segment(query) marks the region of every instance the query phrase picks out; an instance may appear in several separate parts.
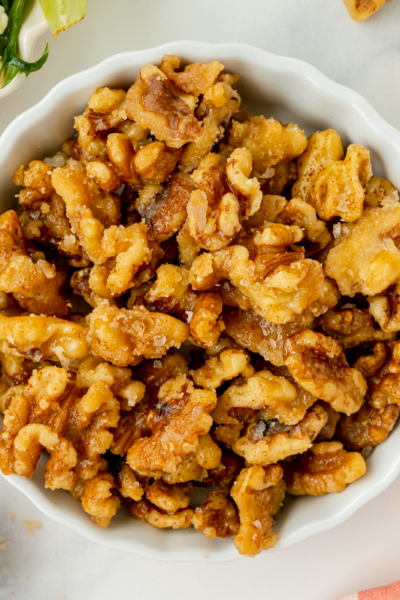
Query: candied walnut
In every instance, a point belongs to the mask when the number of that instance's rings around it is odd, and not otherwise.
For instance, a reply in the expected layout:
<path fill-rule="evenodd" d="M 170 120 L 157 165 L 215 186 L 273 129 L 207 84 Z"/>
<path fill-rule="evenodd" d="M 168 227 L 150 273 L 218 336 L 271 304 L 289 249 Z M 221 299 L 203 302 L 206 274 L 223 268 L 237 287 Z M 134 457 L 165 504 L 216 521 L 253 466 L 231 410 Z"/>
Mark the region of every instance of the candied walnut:
<path fill-rule="evenodd" d="M 400 331 L 400 309 L 399 305 L 400 297 L 400 284 L 398 283 L 386 289 L 385 294 L 380 294 L 368 297 L 369 303 L 369 310 L 371 314 L 378 323 L 383 331 L 388 332 L 395 332 Z"/>
<path fill-rule="evenodd" d="M 238 440 L 233 443 L 232 449 L 249 463 L 259 465 L 269 465 L 290 456 L 303 453 L 311 447 L 312 443 L 328 421 L 328 415 L 321 405 L 314 404 L 306 413 L 304 418 L 295 425 L 287 425 L 276 420 L 267 421 L 259 420 L 254 421 L 247 426 Z"/>
<path fill-rule="evenodd" d="M 386 362 L 387 354 L 385 346 L 383 342 L 376 342 L 372 348 L 372 354 L 365 355 L 361 356 L 354 362 L 353 367 L 360 371 L 364 378 L 368 379 L 374 376 L 377 372 L 381 370 L 385 363 Z"/>
<path fill-rule="evenodd" d="M 0 315 L 0 351 L 6 354 L 12 354 L 16 356 L 24 356 L 36 362 L 46 359 L 68 364 L 69 359 L 81 359 L 87 356 L 89 348 L 86 336 L 86 329 L 78 324 L 52 317 L 31 316 L 7 317 Z"/>
<path fill-rule="evenodd" d="M 242 420 L 247 421 L 247 411 L 251 422 L 256 415 L 260 419 L 270 420 L 276 419 L 289 425 L 294 425 L 304 418 L 307 410 L 317 399 L 294 382 L 288 370 L 283 367 L 275 369 L 276 375 L 267 370 L 261 371 L 246 378 L 245 383 L 231 386 L 218 398 L 217 407 L 213 414 L 214 421 L 219 424 L 236 424 Z"/>
<path fill-rule="evenodd" d="M 364 21 L 370 17 L 378 10 L 382 7 L 387 0 L 343 0 L 351 18 L 356 21 L 360 22 Z"/>
<path fill-rule="evenodd" d="M 317 218 L 315 208 L 309 204 L 298 198 L 294 198 L 286 204 L 281 212 L 277 215 L 276 220 L 286 225 L 297 225 L 304 231 L 309 243 L 305 241 L 306 249 L 306 255 L 308 256 L 320 251 L 328 245 L 332 241 L 332 236 L 326 226 L 325 222 Z"/>
<path fill-rule="evenodd" d="M 97 525 L 104 528 L 108 526 L 112 517 L 116 514 L 119 509 L 121 504 L 119 498 L 111 492 L 115 486 L 114 479 L 110 473 L 102 472 L 91 479 L 85 482 L 81 498 L 83 509 L 90 515 L 93 522 Z"/>
<path fill-rule="evenodd" d="M 99 306 L 87 318 L 89 325 L 89 336 L 92 352 L 96 355 L 118 366 L 124 367 L 137 364 L 144 358 L 161 358 L 171 346 L 179 347 L 189 337 L 189 326 L 175 318 L 161 313 L 151 313 L 142 306 L 136 306 L 130 310 Z"/>
<path fill-rule="evenodd" d="M 9 407 L 14 396 L 23 392 L 24 385 L 17 385 L 11 386 L 6 376 L 2 375 L 0 379 L 0 413 L 4 413 Z"/>
<path fill-rule="evenodd" d="M 206 538 L 211 539 L 216 537 L 223 538 L 238 534 L 240 523 L 237 508 L 233 501 L 229 499 L 224 491 L 217 490 L 210 493 L 201 505 L 195 509 L 192 522 L 196 530 L 201 531 Z"/>
<path fill-rule="evenodd" d="M 188 507 L 190 502 L 189 493 L 192 489 L 192 484 L 177 484 L 171 486 L 161 480 L 155 480 L 146 490 L 146 499 L 158 508 L 168 513 L 174 513 L 181 509 L 184 509 Z"/>
<path fill-rule="evenodd" d="M 323 401 L 318 402 L 323 406 L 328 415 L 328 420 L 326 424 L 322 429 L 318 435 L 316 439 L 317 442 L 331 440 L 335 435 L 337 425 L 341 417 L 341 414 L 333 409 L 329 404 Z"/>
<path fill-rule="evenodd" d="M 380 208 L 366 209 L 358 220 L 350 226 L 337 245 L 331 249 L 325 263 L 325 273 L 336 281 L 342 294 L 348 296 L 353 296 L 359 292 L 365 295 L 372 295 L 379 294 L 400 279 L 400 252 L 396 246 L 399 235 L 400 207 L 399 203 L 387 203 Z"/>
<path fill-rule="evenodd" d="M 86 171 L 89 176 L 95 179 L 100 188 L 106 191 L 111 192 L 118 190 L 123 185 L 123 180 L 111 162 L 104 159 L 92 159 L 86 166 Z"/>
<path fill-rule="evenodd" d="M 155 400 L 143 399 L 138 405 L 128 412 L 123 414 L 115 429 L 112 430 L 113 440 L 109 450 L 114 454 L 122 456 L 126 454 L 135 441 L 140 438 L 151 435 L 151 431 L 146 422 L 148 414 L 155 404 Z"/>
<path fill-rule="evenodd" d="M 149 263 L 152 256 L 152 251 L 149 246 L 147 238 L 147 226 L 143 223 L 137 223 L 121 229 L 115 226 L 108 228 L 104 233 L 102 244 L 107 248 L 106 254 L 112 258 L 100 265 L 94 265 L 91 270 L 88 284 L 95 294 L 101 297 L 110 298 L 120 295 L 137 284 L 135 278 L 139 270 Z"/>
<path fill-rule="evenodd" d="M 361 408 L 358 412 L 350 416 L 342 415 L 336 430 L 335 436 L 344 444 L 347 449 L 362 452 L 364 449 L 373 447 L 383 442 L 392 430 L 398 418 L 400 409 L 398 405 L 394 404 L 390 404 L 384 408 L 380 409 L 375 408 L 367 402 Z"/>
<path fill-rule="evenodd" d="M 284 364 L 283 356 L 284 346 L 286 341 L 290 336 L 313 326 L 314 316 L 306 312 L 301 315 L 292 322 L 285 324 L 274 324 L 269 322 L 262 317 L 251 310 L 244 311 L 236 308 L 224 307 L 223 316 L 226 331 L 237 343 L 253 352 L 258 353 L 273 364 L 279 366 Z"/>
<path fill-rule="evenodd" d="M 268 119 L 262 116 L 258 116 L 242 123 L 233 120 L 228 143 L 228 147 L 239 148 L 246 148 L 251 154 L 253 158 L 253 168 L 255 176 L 259 179 L 269 179 L 275 175 L 274 167 L 284 161 L 291 161 L 298 156 L 306 149 L 307 139 L 303 131 L 291 123 L 284 126 L 278 121 L 272 118 Z"/>
<path fill-rule="evenodd" d="M 312 259 L 303 259 L 279 266 L 279 260 L 273 260 L 272 271 L 259 275 L 256 271 L 256 263 L 249 258 L 249 250 L 243 246 L 235 245 L 210 254 L 206 252 L 194 260 L 190 270 L 190 281 L 193 288 L 199 290 L 209 289 L 224 279 L 228 279 L 242 294 L 248 297 L 253 310 L 271 323 L 280 324 L 292 322 L 321 296 L 324 283 L 324 278 L 322 266 Z"/>
<path fill-rule="evenodd" d="M 222 72 L 225 66 L 217 61 L 213 61 L 209 64 L 193 63 L 186 66 L 183 71 L 177 72 L 180 66 L 180 61 L 179 57 L 172 55 L 164 55 L 162 59 L 160 68 L 170 81 L 172 81 L 187 94 L 192 94 L 198 96 L 201 94 L 206 94 L 209 89 L 214 83 L 219 74 Z"/>
<path fill-rule="evenodd" d="M 248 367 L 250 362 L 250 357 L 245 351 L 234 349 L 225 349 L 217 356 L 212 357 L 207 360 L 203 366 L 191 372 L 194 383 L 198 386 L 207 389 L 218 389 L 224 382 L 248 371 Z"/>
<path fill-rule="evenodd" d="M 228 181 L 235 194 L 239 199 L 240 207 L 240 213 L 243 218 L 247 218 L 252 216 L 259 210 L 263 196 L 260 190 L 260 184 L 256 178 L 249 179 L 252 169 L 252 155 L 246 148 L 237 148 L 232 152 L 226 165 L 226 173 Z"/>
<path fill-rule="evenodd" d="M 349 367 L 341 347 L 336 341 L 321 334 L 313 331 L 305 331 L 296 334 L 286 341 L 284 352 L 285 365 L 290 371 L 297 382 L 306 390 L 317 397 L 327 402 L 336 410 L 349 415 L 360 409 L 364 397 L 367 390 L 367 384 L 360 372 Z"/>
<path fill-rule="evenodd" d="M 115 484 L 119 492 L 124 498 L 128 498 L 134 501 L 138 501 L 142 498 L 144 494 L 144 490 L 142 486 L 136 477 L 133 471 L 125 461 L 122 466 L 114 476 L 115 478 Z"/>
<path fill-rule="evenodd" d="M 181 156 L 181 149 L 169 148 L 162 142 L 153 142 L 141 148 L 137 153 L 134 159 L 134 164 L 136 169 L 140 176 L 144 178 L 153 184 L 161 184 L 172 174 Z"/>
<path fill-rule="evenodd" d="M 199 465 L 205 469 L 210 470 L 218 468 L 220 464 L 222 453 L 221 449 L 219 447 L 213 440 L 209 433 L 199 437 L 199 443 L 195 451 L 196 459 Z"/>
<path fill-rule="evenodd" d="M 238 199 L 230 190 L 226 180 L 224 159 L 221 155 L 210 154 L 201 161 L 198 169 L 193 172 L 193 180 L 199 188 L 192 192 L 187 206 L 188 224 L 190 235 L 200 247 L 213 251 L 218 250 L 228 245 L 241 227 L 239 219 L 240 213 L 240 204 Z"/>
<path fill-rule="evenodd" d="M 164 383 L 169 379 L 176 377 L 180 374 L 187 375 L 189 370 L 187 363 L 184 357 L 176 352 L 170 352 L 159 360 L 155 360 L 150 362 L 144 363 L 134 368 L 134 376 L 145 384 L 146 390 L 152 397 L 156 397 L 161 386 Z"/>
<path fill-rule="evenodd" d="M 146 184 L 140 192 L 136 205 L 139 213 L 144 219 L 155 235 L 158 240 L 165 240 L 169 238 L 179 231 L 186 219 L 187 213 L 187 205 L 194 186 L 188 175 L 182 174 L 174 174 L 169 182 L 164 186 L 152 184 Z"/>
<path fill-rule="evenodd" d="M 395 202 L 399 202 L 399 191 L 387 180 L 376 177 L 372 177 L 365 186 L 365 207 L 377 208 L 388 201 Z"/>
<path fill-rule="evenodd" d="M 170 474 L 177 468 L 183 457 L 196 450 L 199 443 L 199 436 L 207 434 L 212 424 L 210 413 L 214 410 L 216 403 L 216 395 L 214 391 L 210 391 L 195 389 L 192 383 L 183 375 L 178 375 L 177 377 L 169 380 L 162 385 L 158 393 L 158 402 L 147 418 L 147 422 L 151 428 L 152 432 L 149 438 L 140 439 L 134 442 L 127 455 L 127 463 L 137 472 L 145 474 L 150 471 L 164 471 Z"/>
<path fill-rule="evenodd" d="M 117 176 L 127 183 L 131 184 L 135 188 L 141 188 L 143 184 L 141 178 L 136 169 L 134 160 L 135 156 L 132 141 L 129 136 L 122 133 L 110 133 L 107 138 L 107 154 L 110 161 L 116 171 Z"/>
<path fill-rule="evenodd" d="M 339 310 L 330 310 L 322 317 L 321 324 L 323 331 L 339 342 L 344 349 L 352 348 L 364 344 L 368 344 L 372 342 L 387 341 L 394 339 L 394 334 L 386 333 L 377 327 L 371 315 L 367 309 L 346 308 Z"/>
<path fill-rule="evenodd" d="M 216 82 L 204 95 L 196 111 L 196 117 L 202 120 L 202 137 L 198 140 L 190 143 L 185 146 L 179 165 L 179 169 L 185 172 L 191 172 L 199 167 L 201 162 L 212 150 L 216 142 L 223 136 L 225 128 L 229 123 L 233 115 L 239 111 L 240 104 L 241 100 L 239 94 L 230 86 L 237 81 L 234 75 L 230 82 L 226 75 L 223 80 Z"/>
<path fill-rule="evenodd" d="M 295 198 L 299 197 L 306 202 L 309 202 L 315 181 L 321 173 L 325 169 L 335 162 L 343 160 L 344 156 L 344 151 L 341 139 L 338 133 L 334 129 L 330 129 L 323 131 L 314 133 L 308 139 L 306 150 L 297 158 L 297 179 L 293 185 L 292 190 L 292 197 Z"/>
<path fill-rule="evenodd" d="M 23 231 L 17 215 L 14 211 L 8 211 L 0 217 L 0 289 L 7 293 L 12 293 L 14 297 L 21 306 L 34 313 L 55 315 L 61 317 L 66 315 L 69 311 L 70 307 L 63 292 L 66 281 L 66 275 L 61 271 L 57 271 L 54 265 L 40 258 L 35 263 L 28 255 L 25 243 Z"/>
<path fill-rule="evenodd" d="M 191 101 L 173 85 L 162 71 L 153 65 L 147 65 L 141 69 L 135 83 L 128 91 L 126 109 L 128 117 L 138 123 L 141 127 L 151 129 L 158 141 L 165 141 L 167 145 L 173 148 L 181 148 L 185 143 L 196 141 L 201 138 L 203 134 L 200 124 L 192 113 L 190 105 L 184 100 Z"/>
<path fill-rule="evenodd" d="M 180 264 L 186 268 L 190 268 L 195 259 L 201 251 L 201 247 L 197 244 L 190 234 L 189 227 L 187 219 L 178 234 L 176 238 L 177 244 L 178 244 Z"/>
<path fill-rule="evenodd" d="M 347 149 L 346 156 L 343 161 L 334 161 L 316 176 L 308 200 L 315 208 L 319 216 L 325 220 L 329 220 L 336 216 L 347 222 L 352 222 L 358 219 L 362 214 L 365 197 L 364 186 L 372 176 L 372 169 L 369 152 L 362 146 L 352 143 Z"/>
<path fill-rule="evenodd" d="M 284 477 L 288 493 L 297 496 L 308 495 L 319 496 L 334 492 L 342 492 L 347 486 L 361 477 L 366 472 L 366 464 L 361 454 L 357 452 L 348 452 L 343 449 L 343 444 L 336 441 L 315 443 L 312 448 L 298 459 L 284 465 Z"/>
<path fill-rule="evenodd" d="M 137 519 L 147 522 L 154 527 L 162 529 L 166 528 L 179 529 L 190 527 L 192 523 L 193 511 L 191 508 L 181 509 L 171 514 L 167 513 L 153 505 L 147 500 L 141 500 L 128 507 L 131 514 Z"/>
<path fill-rule="evenodd" d="M 244 466 L 244 460 L 240 457 L 224 448 L 219 465 L 215 468 L 208 471 L 208 476 L 200 483 L 206 487 L 217 486 L 226 492 L 229 491 L 235 480 Z"/>
<path fill-rule="evenodd" d="M 201 466 L 199 464 L 196 459 L 196 454 L 193 452 L 183 457 L 177 468 L 171 473 L 162 472 L 162 477 L 165 482 L 171 485 L 182 483 L 186 483 L 191 481 L 202 482 L 207 476 L 207 471 Z"/>
<path fill-rule="evenodd" d="M 190 333 L 196 343 L 205 348 L 213 348 L 216 344 L 224 328 L 223 320 L 219 318 L 223 308 L 222 298 L 217 294 L 207 292 L 199 295 L 193 308 L 193 313 L 189 324 L 190 328 Z"/>
<path fill-rule="evenodd" d="M 277 217 L 281 214 L 288 202 L 283 196 L 265 194 L 263 196 L 259 210 L 243 224 L 246 229 L 250 229 L 252 228 L 259 229 L 264 227 L 266 223 L 270 222 L 271 223 L 276 221 Z"/>
<path fill-rule="evenodd" d="M 389 358 L 381 371 L 373 375 L 369 381 L 370 405 L 377 409 L 381 409 L 390 404 L 395 404 L 400 405 L 400 380 L 399 371 L 400 345 L 398 342 L 391 347 L 388 347 L 389 353 Z"/>
<path fill-rule="evenodd" d="M 99 358 L 89 356 L 82 361 L 79 366 L 76 377 L 76 381 L 79 386 L 83 388 L 88 388 L 93 384 L 99 381 L 104 381 L 119 400 L 123 410 L 129 410 L 138 404 L 145 396 L 146 389 L 144 383 L 132 379 L 132 370 L 125 368 L 119 368 L 104 362 Z"/>
<path fill-rule="evenodd" d="M 85 268 L 80 270 L 75 271 L 72 276 L 70 281 L 70 285 L 74 293 L 84 298 L 85 301 L 93 308 L 104 305 L 111 306 L 117 305 L 117 301 L 110 298 L 106 299 L 100 296 L 93 291 L 89 284 L 89 280 L 91 272 L 91 268 Z"/>
<path fill-rule="evenodd" d="M 94 179 L 88 176 L 83 164 L 69 158 L 65 167 L 59 167 L 52 172 L 52 183 L 56 191 L 65 202 L 67 215 L 73 231 L 78 238 L 82 246 L 89 257 L 95 264 L 101 264 L 109 258 L 106 246 L 103 241 L 104 230 L 114 225 L 119 225 L 120 219 L 120 200 L 118 196 L 101 189 Z"/>
<path fill-rule="evenodd" d="M 240 523 L 239 531 L 235 538 L 235 545 L 241 555 L 254 556 L 267 549 L 275 546 L 278 540 L 272 529 L 273 519 L 284 498 L 285 492 L 285 487 L 282 481 L 283 471 L 279 465 L 271 465 L 265 468 L 257 464 L 247 469 L 243 469 L 233 486 L 231 492 L 232 497 L 238 507 Z"/>

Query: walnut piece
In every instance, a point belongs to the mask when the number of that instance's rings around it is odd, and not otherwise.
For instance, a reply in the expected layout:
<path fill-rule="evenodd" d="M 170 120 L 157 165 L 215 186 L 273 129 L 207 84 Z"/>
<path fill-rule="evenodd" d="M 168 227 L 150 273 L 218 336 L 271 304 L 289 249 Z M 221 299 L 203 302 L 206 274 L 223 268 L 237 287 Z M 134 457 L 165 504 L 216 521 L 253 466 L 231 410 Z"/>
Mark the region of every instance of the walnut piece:
<path fill-rule="evenodd" d="M 343 0 L 345 5 L 348 10 L 350 17 L 354 20 L 360 22 L 364 21 L 370 17 L 378 10 L 382 7 L 387 0 Z"/>
<path fill-rule="evenodd" d="M 398 405 L 390 404 L 382 409 L 373 408 L 369 403 L 365 403 L 358 412 L 350 416 L 342 415 L 336 430 L 336 436 L 344 445 L 348 450 L 360 452 L 367 448 L 373 447 L 383 442 L 392 430 L 398 418 L 400 409 Z"/>
<path fill-rule="evenodd" d="M 284 356 L 286 366 L 292 374 L 295 380 L 307 391 L 330 404 L 336 410 L 349 415 L 359 410 L 367 389 L 366 381 L 359 371 L 349 367 L 340 345 L 334 340 L 314 331 L 305 331 L 294 335 L 288 339 L 285 345 Z"/>
<path fill-rule="evenodd" d="M 210 414 L 214 409 L 216 404 L 216 395 L 214 391 L 195 389 L 192 383 L 183 375 L 179 375 L 163 384 L 158 393 L 158 402 L 153 410 L 148 415 L 147 420 L 152 432 L 150 437 L 136 440 L 128 451 L 127 461 L 131 468 L 140 473 L 145 474 L 151 471 L 164 471 L 170 474 L 177 468 L 182 459 L 197 448 L 199 441 L 199 436 L 208 433 L 213 421 Z"/>
<path fill-rule="evenodd" d="M 309 495 L 318 496 L 334 492 L 342 492 L 348 485 L 361 477 L 366 472 L 366 464 L 361 454 L 357 452 L 347 452 L 339 441 L 315 443 L 310 451 L 304 454 L 298 459 L 286 464 L 284 468 L 285 475 L 284 477 L 288 493 L 296 496 Z"/>
<path fill-rule="evenodd" d="M 255 465 L 247 469 L 243 469 L 233 486 L 231 492 L 232 497 L 238 507 L 240 523 L 239 531 L 235 538 L 235 545 L 241 555 L 254 556 L 267 549 L 276 545 L 278 538 L 272 531 L 273 518 L 280 506 L 285 494 L 285 485 L 281 482 L 284 470 L 278 465 L 272 465 L 265 467 Z"/>
<path fill-rule="evenodd" d="M 377 326 L 368 310 L 364 309 L 348 308 L 344 308 L 340 310 L 329 310 L 322 318 L 321 323 L 323 331 L 339 342 L 344 349 L 348 349 L 373 342 L 389 341 L 394 339 L 394 334 L 384 332 Z"/>
<path fill-rule="evenodd" d="M 90 515 L 93 522 L 97 525 L 103 528 L 108 526 L 112 518 L 120 508 L 120 500 L 112 491 L 115 486 L 114 480 L 111 474 L 107 473 L 100 473 L 85 483 L 81 497 L 83 509 Z"/>
<path fill-rule="evenodd" d="M 233 501 L 229 499 L 224 491 L 217 490 L 210 493 L 202 504 L 195 509 L 192 522 L 196 530 L 200 531 L 207 539 L 212 539 L 216 537 L 223 538 L 238 534 L 240 523 L 237 508 Z"/>

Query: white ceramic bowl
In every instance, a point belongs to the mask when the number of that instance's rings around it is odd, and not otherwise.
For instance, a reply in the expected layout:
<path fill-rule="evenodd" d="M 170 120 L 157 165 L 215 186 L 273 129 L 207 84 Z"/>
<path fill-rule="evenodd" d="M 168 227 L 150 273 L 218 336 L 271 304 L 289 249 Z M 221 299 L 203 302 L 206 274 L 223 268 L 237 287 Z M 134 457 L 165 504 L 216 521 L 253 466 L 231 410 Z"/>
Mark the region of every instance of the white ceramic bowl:
<path fill-rule="evenodd" d="M 400 189 L 400 134 L 383 120 L 362 97 L 350 90 L 329 80 L 314 68 L 298 60 L 276 56 L 250 46 L 238 44 L 213 45 L 195 42 L 169 43 L 153 49 L 116 55 L 88 70 L 72 76 L 61 82 L 40 102 L 10 124 L 0 139 L 0 196 L 3 210 L 13 205 L 16 189 L 11 182 L 14 171 L 21 163 L 27 164 L 30 160 L 53 155 L 63 141 L 73 134 L 73 116 L 81 113 L 91 93 L 99 86 L 130 86 L 141 66 L 150 63 L 158 63 L 164 53 L 177 54 L 187 62 L 218 59 L 231 71 L 241 75 L 239 87 L 244 103 L 257 113 L 296 123 L 308 133 L 331 127 L 339 131 L 345 144 L 352 142 L 363 144 L 370 150 L 375 174 L 387 177 Z M 105 531 L 93 524 L 78 502 L 65 492 L 44 490 L 44 458 L 31 480 L 9 475 L 7 480 L 26 495 L 45 514 L 96 542 L 110 547 L 129 550 L 152 558 L 170 561 L 202 561 L 221 562 L 236 559 L 238 555 L 231 539 L 208 540 L 195 530 L 161 531 L 133 519 L 122 509 Z M 369 459 L 367 474 L 340 494 L 332 494 L 322 497 L 307 497 L 291 500 L 283 510 L 274 529 L 280 537 L 277 547 L 265 553 L 266 561 L 269 553 L 285 549 L 315 534 L 334 527 L 348 518 L 359 508 L 386 488 L 400 472 L 400 427 L 396 427 L 386 442 L 376 448 Z"/>

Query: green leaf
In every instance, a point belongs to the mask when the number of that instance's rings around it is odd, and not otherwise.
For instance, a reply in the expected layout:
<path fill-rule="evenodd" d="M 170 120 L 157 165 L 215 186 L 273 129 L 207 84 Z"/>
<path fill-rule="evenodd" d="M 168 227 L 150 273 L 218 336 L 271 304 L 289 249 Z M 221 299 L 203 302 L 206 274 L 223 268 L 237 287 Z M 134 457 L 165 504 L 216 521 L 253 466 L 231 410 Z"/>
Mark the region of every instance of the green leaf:
<path fill-rule="evenodd" d="M 17 56 L 17 49 L 18 37 L 21 26 L 25 0 L 13 0 L 9 14 L 9 22 L 6 30 L 0 37 L 0 56 L 2 56 L 2 65 L 0 71 L 0 75 L 5 74 L 5 79 L 1 87 L 6 87 L 19 73 L 23 73 L 27 76 L 31 73 L 40 69 L 46 61 L 48 57 L 48 44 L 40 59 L 31 63 L 24 61 Z"/>
<path fill-rule="evenodd" d="M 87 0 L 40 0 L 43 11 L 49 24 L 50 30 L 54 37 L 57 37 L 59 33 L 63 31 L 82 20 L 86 16 Z"/>

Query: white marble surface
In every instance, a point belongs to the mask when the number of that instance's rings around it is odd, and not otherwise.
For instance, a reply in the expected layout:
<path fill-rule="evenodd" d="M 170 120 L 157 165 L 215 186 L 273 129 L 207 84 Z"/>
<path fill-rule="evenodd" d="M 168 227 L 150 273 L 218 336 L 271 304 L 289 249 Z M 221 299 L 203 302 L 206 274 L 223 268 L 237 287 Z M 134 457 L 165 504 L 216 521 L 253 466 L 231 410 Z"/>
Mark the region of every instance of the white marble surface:
<path fill-rule="evenodd" d="M 0 599 L 39 600 L 106 600 L 113 598 L 152 600 L 161 595 L 165 600 L 180 599 L 202 600 L 207 597 L 235 600 L 259 597 L 271 600 L 331 600 L 355 590 L 384 584 L 400 578 L 399 550 L 400 542 L 399 479 L 384 493 L 364 507 L 346 523 L 282 553 L 262 555 L 253 560 L 245 559 L 222 565 L 157 563 L 133 555 L 100 547 L 46 518 L 20 494 L 0 478 Z M 361 24 L 351 22 L 341 0 L 94 0 L 90 0 L 86 20 L 55 40 L 48 37 L 51 57 L 43 71 L 32 75 L 19 91 L 0 102 L 0 133 L 15 116 L 39 100 L 57 82 L 76 71 L 89 67 L 112 54 L 127 50 L 144 48 L 175 40 L 190 39 L 214 42 L 243 42 L 253 44 L 279 54 L 294 56 L 309 62 L 333 79 L 358 91 L 395 127 L 400 128 L 400 0 L 393 0 L 368 22 Z M 28 519 L 41 522 L 41 528 L 29 533 L 24 523 Z M 47 40 L 45 36 L 38 44 L 38 53 Z"/>

